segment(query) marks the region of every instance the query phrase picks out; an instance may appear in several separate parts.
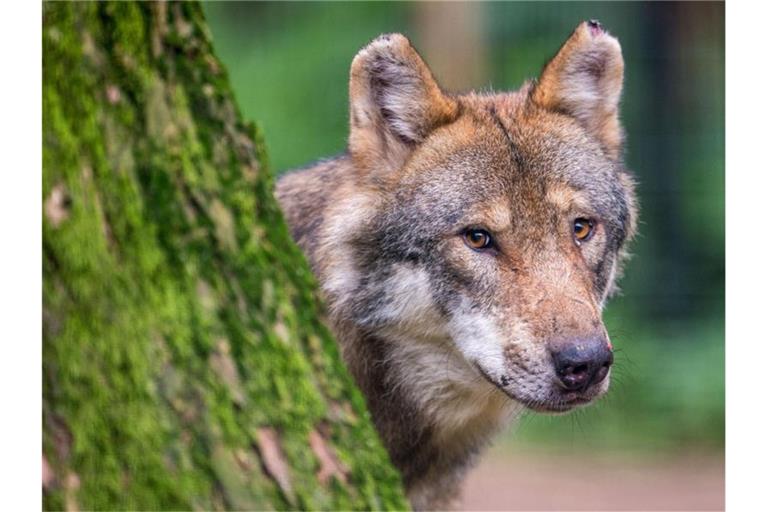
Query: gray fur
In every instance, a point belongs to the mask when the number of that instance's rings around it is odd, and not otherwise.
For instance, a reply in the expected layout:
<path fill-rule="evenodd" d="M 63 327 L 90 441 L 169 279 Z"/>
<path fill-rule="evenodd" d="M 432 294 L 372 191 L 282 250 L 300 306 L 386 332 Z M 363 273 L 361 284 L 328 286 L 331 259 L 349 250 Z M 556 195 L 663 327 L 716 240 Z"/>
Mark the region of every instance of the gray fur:
<path fill-rule="evenodd" d="M 613 284 L 635 222 L 632 181 L 613 149 L 605 145 L 615 134 L 592 131 L 592 121 L 582 108 L 570 113 L 546 106 L 546 97 L 529 84 L 516 93 L 441 97 L 419 57 L 402 36 L 377 39 L 357 56 L 351 83 L 351 138 L 356 142 L 348 153 L 281 177 L 275 190 L 294 237 L 308 257 L 328 303 L 329 319 L 350 370 L 365 395 L 375 423 L 417 509 L 453 506 L 463 475 L 489 437 L 524 406 L 538 410 L 566 411 L 575 405 L 555 384 L 549 350 L 588 336 L 606 336 L 599 312 Z M 463 232 L 474 227 L 491 230 L 498 244 L 490 250 L 474 251 L 463 243 Z M 575 243 L 569 230 L 575 217 L 595 218 L 600 228 L 589 242 Z M 615 46 L 596 38 L 602 51 L 589 53 L 589 74 L 601 73 L 597 58 Z M 592 44 L 581 27 L 563 48 Z M 579 404 L 596 398 L 607 390 L 607 381 L 586 392 Z M 397 143 L 402 162 L 396 169 L 384 148 Z M 431 104 L 411 108 L 415 98 Z M 548 87 L 556 87 L 558 81 L 544 77 Z M 412 97 L 402 98 L 403 87 Z M 609 101 L 618 101 L 614 90 Z"/>

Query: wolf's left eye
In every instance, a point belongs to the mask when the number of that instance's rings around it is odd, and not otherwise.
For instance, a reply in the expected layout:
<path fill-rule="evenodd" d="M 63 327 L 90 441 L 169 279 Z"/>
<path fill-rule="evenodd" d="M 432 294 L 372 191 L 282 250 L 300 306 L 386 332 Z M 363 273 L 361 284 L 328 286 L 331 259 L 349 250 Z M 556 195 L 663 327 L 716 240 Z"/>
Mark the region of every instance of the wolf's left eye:
<path fill-rule="evenodd" d="M 475 250 L 480 250 L 490 248 L 493 243 L 491 236 L 487 231 L 480 229 L 468 229 L 464 234 L 465 243 L 471 248 Z"/>
<path fill-rule="evenodd" d="M 573 226 L 573 230 L 574 236 L 577 242 L 584 242 L 590 239 L 593 234 L 594 230 L 594 223 L 591 219 L 583 218 L 577 218 L 574 222 Z"/>

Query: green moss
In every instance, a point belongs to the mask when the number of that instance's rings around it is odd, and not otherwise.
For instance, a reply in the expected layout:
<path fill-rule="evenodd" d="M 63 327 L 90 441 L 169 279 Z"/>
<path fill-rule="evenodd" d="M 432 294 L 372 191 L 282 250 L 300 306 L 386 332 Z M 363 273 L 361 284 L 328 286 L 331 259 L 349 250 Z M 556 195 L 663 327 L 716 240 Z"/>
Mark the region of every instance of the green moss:
<path fill-rule="evenodd" d="M 44 8 L 44 160 L 43 201 L 57 197 L 58 214 L 44 213 L 44 452 L 57 478 L 43 498 L 47 510 L 76 505 L 84 509 L 292 508 L 335 509 L 406 508 L 399 480 L 371 426 L 363 400 L 340 361 L 336 345 L 320 321 L 314 281 L 300 252 L 291 241 L 272 193 L 261 133 L 242 122 L 220 63 L 213 56 L 199 4 L 104 3 L 45 3 Z M 347 484 L 336 480 L 324 486 L 315 477 L 319 462 L 308 446 L 308 433 L 321 424 L 330 425 L 328 442 L 349 471 Z M 275 428 L 289 474 L 293 495 L 284 493 L 262 463 L 255 432 L 261 425 Z"/>

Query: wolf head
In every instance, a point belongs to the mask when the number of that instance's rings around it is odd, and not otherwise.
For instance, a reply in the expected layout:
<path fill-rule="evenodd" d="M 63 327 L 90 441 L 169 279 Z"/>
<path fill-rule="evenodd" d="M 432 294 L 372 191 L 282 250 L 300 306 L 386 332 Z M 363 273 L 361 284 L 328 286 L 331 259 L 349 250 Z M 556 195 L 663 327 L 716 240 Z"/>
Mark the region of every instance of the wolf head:
<path fill-rule="evenodd" d="M 335 213 L 323 239 L 334 246 L 333 257 L 323 263 L 322 282 L 332 313 L 352 319 L 357 328 L 380 336 L 397 346 L 404 358 L 422 359 L 429 353 L 440 368 L 418 367 L 426 381 L 433 378 L 428 372 L 440 372 L 443 380 L 498 387 L 516 401 L 540 411 L 565 411 L 592 400 L 607 390 L 612 359 L 611 344 L 601 318 L 602 307 L 613 289 L 627 242 L 635 230 L 635 202 L 632 179 L 621 163 L 622 134 L 617 114 L 624 72 L 620 44 L 594 21 L 581 23 L 536 80 L 511 93 L 450 95 L 442 91 L 422 59 L 402 34 L 380 36 L 357 54 L 351 67 L 349 153 L 355 167 L 348 180 L 349 193 L 333 207 Z"/>

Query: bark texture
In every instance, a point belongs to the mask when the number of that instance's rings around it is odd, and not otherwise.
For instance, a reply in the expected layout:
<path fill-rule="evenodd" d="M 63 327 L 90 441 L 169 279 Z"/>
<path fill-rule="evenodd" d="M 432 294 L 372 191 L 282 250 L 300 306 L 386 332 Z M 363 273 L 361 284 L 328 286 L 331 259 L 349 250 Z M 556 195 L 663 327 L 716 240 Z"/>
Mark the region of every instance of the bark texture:
<path fill-rule="evenodd" d="M 195 3 L 45 3 L 43 11 L 43 245 L 43 333 L 44 395 L 43 484 L 45 509 L 407 509 L 400 482 L 372 426 L 362 398 L 342 364 L 335 343 L 321 322 L 312 277 L 300 252 L 291 241 L 271 191 L 272 183 L 258 130 L 242 121 L 221 63 L 215 58 L 200 6 Z"/>

